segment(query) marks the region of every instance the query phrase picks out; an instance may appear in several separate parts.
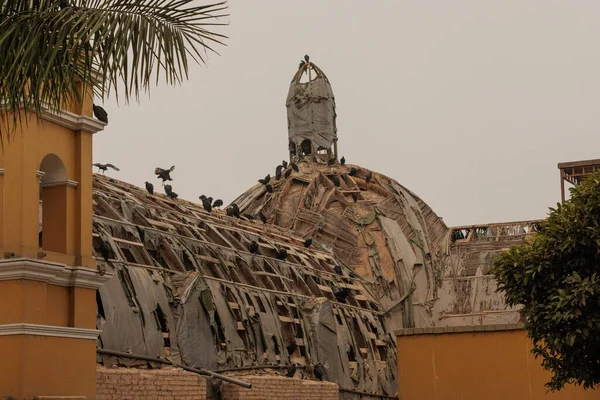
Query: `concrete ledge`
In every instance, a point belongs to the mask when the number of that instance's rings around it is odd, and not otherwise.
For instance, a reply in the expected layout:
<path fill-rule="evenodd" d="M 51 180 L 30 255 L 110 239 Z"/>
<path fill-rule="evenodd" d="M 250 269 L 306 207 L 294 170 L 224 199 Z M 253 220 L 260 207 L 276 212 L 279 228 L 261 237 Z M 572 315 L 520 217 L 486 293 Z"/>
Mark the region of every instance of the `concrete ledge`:
<path fill-rule="evenodd" d="M 400 330 L 394 332 L 396 336 L 424 335 L 427 334 L 445 334 L 458 333 L 481 332 L 516 330 L 520 330 L 524 329 L 524 325 L 521 323 L 513 323 L 511 324 L 502 324 L 480 325 L 459 326 L 427 328 L 411 328 Z"/>
<path fill-rule="evenodd" d="M 71 267 L 64 264 L 28 258 L 12 258 L 10 259 L 0 259 L 0 281 L 9 280 L 17 280 L 22 279 L 40 281 L 59 286 L 78 287 L 93 289 L 97 289 L 105 282 L 111 278 L 111 274 L 100 275 L 99 271 L 96 269 L 81 267 Z"/>
<path fill-rule="evenodd" d="M 89 329 L 70 327 L 53 326 L 23 323 L 17 324 L 8 324 L 0 325 L 0 336 L 23 335 L 46 336 L 69 338 L 89 340 L 96 340 L 101 331 L 93 329 Z"/>

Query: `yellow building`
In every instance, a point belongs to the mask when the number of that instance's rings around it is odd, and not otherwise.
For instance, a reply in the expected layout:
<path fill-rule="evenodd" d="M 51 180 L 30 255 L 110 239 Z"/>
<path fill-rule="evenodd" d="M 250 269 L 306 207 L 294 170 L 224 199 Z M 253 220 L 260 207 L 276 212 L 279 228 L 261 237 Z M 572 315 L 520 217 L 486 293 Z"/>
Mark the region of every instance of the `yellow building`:
<path fill-rule="evenodd" d="M 4 148 L 0 156 L 0 322 L 0 395 L 18 399 L 59 394 L 95 398 L 95 377 L 96 371 L 95 352 L 98 333 L 95 320 L 96 290 L 108 277 L 98 273 L 92 247 L 92 134 L 103 129 L 103 124 L 92 118 L 92 98 L 87 96 L 83 104 L 77 105 L 59 115 L 45 111 L 39 120 L 31 116 L 19 126 L 13 137 L 9 137 L 10 132 L 3 131 Z M 40 194 L 43 201 L 43 213 L 40 208 Z"/>

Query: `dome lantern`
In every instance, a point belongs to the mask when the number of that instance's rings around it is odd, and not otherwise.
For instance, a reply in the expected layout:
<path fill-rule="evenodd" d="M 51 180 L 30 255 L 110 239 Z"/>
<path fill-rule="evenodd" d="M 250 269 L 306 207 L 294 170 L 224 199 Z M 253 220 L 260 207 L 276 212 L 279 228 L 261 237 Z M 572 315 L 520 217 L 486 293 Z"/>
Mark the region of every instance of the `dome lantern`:
<path fill-rule="evenodd" d="M 329 80 L 320 68 L 310 61 L 308 56 L 305 56 L 291 82 L 286 102 L 288 122 L 288 129 L 290 160 L 295 161 L 305 160 L 327 162 L 331 159 L 337 160 L 337 136 L 335 102 L 334 96 Z M 300 82 L 304 75 L 309 79 L 305 82 Z"/>

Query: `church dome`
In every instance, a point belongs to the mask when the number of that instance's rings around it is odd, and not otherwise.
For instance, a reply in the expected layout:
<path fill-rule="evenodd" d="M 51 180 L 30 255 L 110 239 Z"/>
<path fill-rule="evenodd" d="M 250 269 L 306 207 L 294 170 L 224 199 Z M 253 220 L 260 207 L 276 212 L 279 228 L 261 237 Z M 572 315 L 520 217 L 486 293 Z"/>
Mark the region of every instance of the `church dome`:
<path fill-rule="evenodd" d="M 284 228 L 305 239 L 312 238 L 314 245 L 331 249 L 338 259 L 353 269 L 355 273 L 372 282 L 384 309 L 390 314 L 400 311 L 404 300 L 412 296 L 412 304 L 417 303 L 418 307 L 405 307 L 402 326 L 431 326 L 431 317 L 428 313 L 427 303 L 435 298 L 436 278 L 441 272 L 442 262 L 448 243 L 448 228 L 424 201 L 394 180 L 386 176 L 355 165 L 328 164 L 314 161 L 303 161 L 297 164 L 299 171 L 291 173 L 289 177 L 271 178 L 272 193 L 268 192 L 265 185 L 257 184 L 234 201 L 244 213 L 252 215 L 264 215 L 268 222 Z"/>
<path fill-rule="evenodd" d="M 448 242 L 448 228 L 425 202 L 393 179 L 360 166 L 342 163 L 338 158 L 335 102 L 330 82 L 322 71 L 305 57 L 291 83 L 286 102 L 288 113 L 288 134 L 290 146 L 290 166 L 284 161 L 267 184 L 257 184 L 234 201 L 246 215 L 265 216 L 268 222 L 284 228 L 305 239 L 312 238 L 316 246 L 332 250 L 338 258 L 356 273 L 374 284 L 375 294 L 389 316 L 402 312 L 402 318 L 393 318 L 395 327 L 432 326 L 430 302 L 436 298 L 436 279 L 441 273 L 441 259 Z M 308 76 L 308 81 L 302 82 L 302 76 Z"/>

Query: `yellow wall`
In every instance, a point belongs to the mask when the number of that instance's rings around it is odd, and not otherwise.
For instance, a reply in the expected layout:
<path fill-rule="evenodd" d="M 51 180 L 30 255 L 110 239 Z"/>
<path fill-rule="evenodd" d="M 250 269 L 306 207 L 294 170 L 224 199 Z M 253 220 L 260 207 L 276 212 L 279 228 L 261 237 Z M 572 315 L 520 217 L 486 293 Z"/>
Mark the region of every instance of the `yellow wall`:
<path fill-rule="evenodd" d="M 427 334 L 401 335 L 397 337 L 399 394 L 401 400 L 431 399 L 435 400 L 458 399 L 462 400 L 549 399 L 579 400 L 600 399 L 600 391 L 585 391 L 580 387 L 568 387 L 561 392 L 548 393 L 544 385 L 549 379 L 550 374 L 542 368 L 539 361 L 534 358 L 530 351 L 531 343 L 523 329 L 498 331 Z"/>
<path fill-rule="evenodd" d="M 65 107 L 76 114 L 45 115 L 44 119 L 28 115 L 28 120 L 12 132 L 2 131 L 3 147 L 0 154 L 0 258 L 29 258 L 29 265 L 36 264 L 41 272 L 45 265 L 40 259 L 63 264 L 61 274 L 70 273 L 66 266 L 79 266 L 96 269 L 92 245 L 92 133 L 78 129 L 82 127 L 95 131 L 101 127 L 82 123 L 81 115 L 92 116 L 92 99 L 90 90 L 83 103 Z M 96 292 L 94 288 L 57 286 L 46 274 L 40 272 L 36 279 L 0 279 L 0 325 L 10 324 L 0 336 L 0 398 L 31 399 L 35 396 L 85 396 L 89 399 L 96 399 L 96 342 L 93 333 L 84 330 L 96 328 Z M 40 192 L 42 193 L 42 247 L 39 242 Z M 20 330 L 19 324 L 37 325 L 36 330 Z"/>
<path fill-rule="evenodd" d="M 10 396 L 17 399 L 32 399 L 36 396 L 85 396 L 89 399 L 95 399 L 96 349 L 96 341 L 79 339 L 26 335 L 4 336 L 0 342 L 0 389 L 2 398 Z"/>

